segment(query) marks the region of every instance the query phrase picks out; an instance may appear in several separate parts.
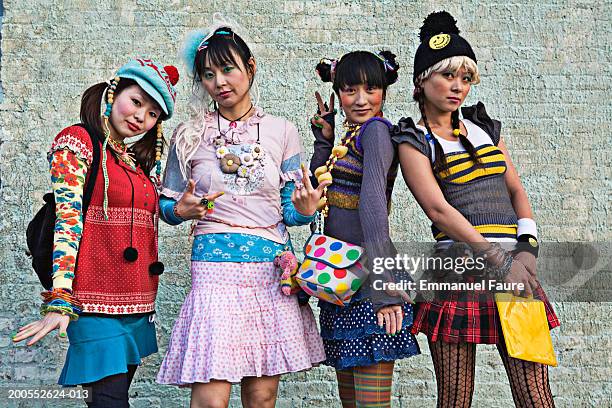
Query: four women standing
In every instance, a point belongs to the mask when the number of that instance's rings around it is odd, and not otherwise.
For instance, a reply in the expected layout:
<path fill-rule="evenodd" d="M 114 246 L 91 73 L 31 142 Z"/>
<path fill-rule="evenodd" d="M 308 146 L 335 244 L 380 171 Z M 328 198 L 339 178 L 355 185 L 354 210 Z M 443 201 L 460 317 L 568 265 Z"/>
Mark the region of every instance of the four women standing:
<path fill-rule="evenodd" d="M 320 300 L 320 337 L 309 305 L 280 292 L 278 263 L 296 264 L 287 226 L 310 224 L 320 208 L 325 222 L 324 234 L 364 247 L 370 260 L 395 254 L 389 235 L 388 210 L 399 161 L 409 188 L 432 221 L 435 240 L 442 243 L 469 242 L 477 253 L 488 255 L 494 269 L 508 282 L 523 282 L 535 297 L 544 300 L 551 328 L 560 324 L 536 279 L 535 258 L 531 252 L 508 252 L 493 243 L 538 238 L 527 198 L 500 134 L 500 122 L 490 119 L 481 104 L 459 110 L 472 85 L 479 82 L 476 57 L 447 12 L 430 14 L 423 27 L 414 65 L 414 97 L 422 114 L 419 123 L 404 118 L 395 127 L 381 114 L 389 85 L 396 81 L 399 67 L 392 53 L 349 52 L 338 61 L 323 59 L 316 69 L 323 80 L 332 83 L 345 119 L 346 134 L 339 140 L 344 154 L 335 158 L 330 181 L 311 182 L 303 165 L 303 149 L 294 124 L 265 113 L 251 97 L 257 66 L 249 47 L 229 24 L 192 34 L 185 43 L 184 58 L 193 75 L 194 116 L 174 131 L 159 206 L 161 219 L 173 225 L 193 219 L 192 287 L 179 313 L 158 378 L 159 383 L 192 387 L 191 406 L 228 406 L 231 384 L 240 382 L 244 407 L 274 407 L 280 375 L 308 369 L 322 362 L 336 369 L 342 406 L 390 406 L 394 360 L 420 353 L 413 334 L 427 334 L 438 382 L 438 407 L 470 406 L 474 386 L 475 344 L 496 343 L 508 374 L 516 406 L 553 406 L 545 365 L 514 359 L 506 351 L 493 298 L 477 293 L 458 293 L 418 305 L 414 323 L 411 301 L 405 293 L 374 290 L 373 281 L 397 279 L 393 274 L 373 275 L 344 308 Z M 129 238 L 112 282 L 133 289 L 140 302 L 101 301 L 96 293 L 94 257 L 86 242 L 80 247 L 80 291 L 71 287 L 80 237 L 78 204 L 66 197 L 80 197 L 91 159 L 91 142 L 82 128 L 68 128 L 57 136 L 50 155 L 58 208 L 67 208 L 58 218 L 75 218 L 68 233 L 59 221 L 55 241 L 57 259 L 53 290 L 46 295 L 45 319 L 24 327 L 14 341 L 35 335 L 34 342 L 58 326 L 62 335 L 68 326 L 71 346 L 60 384 L 87 384 L 108 389 L 118 407 L 127 404 L 127 390 L 139 358 L 156 351 L 154 332 L 150 325 L 158 274 L 164 269 L 157 259 L 156 228 L 157 194 L 147 177 L 162 153 L 160 120 L 171 117 L 174 101 L 174 71 L 166 72 L 150 60 L 136 60 L 123 67 L 109 87 L 100 85 L 84 96 L 82 119 L 97 136 L 103 134 L 103 166 L 85 223 L 100 238 L 106 252 L 116 249 L 116 236 L 104 228 L 105 221 L 130 211 Z M 326 106 L 317 93 L 319 111 L 311 120 L 315 143 L 310 169 L 314 175 L 330 161 L 334 142 L 334 95 Z M 103 341 L 91 337 L 92 329 L 101 328 L 118 336 L 127 355 L 120 362 L 79 348 L 80 341 Z M 122 139 L 151 130 L 157 139 L 146 136 L 128 149 Z M 101 119 L 94 102 L 106 89 L 107 108 Z M 68 325 L 69 317 L 76 319 L 81 310 L 105 316 L 86 316 Z M 128 271 L 143 273 L 126 283 L 124 277 Z M 89 373 L 90 365 L 104 367 L 103 373 Z M 110 321 L 105 314 L 129 315 Z M 68 175 L 59 162 L 72 166 Z M 111 376 L 128 372 L 116 382 Z M 116 256 L 109 252 L 103 263 Z"/>

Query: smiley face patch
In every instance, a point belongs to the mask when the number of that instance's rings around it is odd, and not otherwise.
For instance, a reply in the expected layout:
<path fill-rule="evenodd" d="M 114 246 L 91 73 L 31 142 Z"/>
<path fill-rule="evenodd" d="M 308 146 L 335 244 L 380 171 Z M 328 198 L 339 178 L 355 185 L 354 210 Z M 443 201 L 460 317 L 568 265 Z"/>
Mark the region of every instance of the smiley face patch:
<path fill-rule="evenodd" d="M 445 47 L 450 43 L 451 37 L 449 34 L 440 34 L 433 36 L 429 41 L 429 47 L 434 50 L 438 50 L 443 48 Z"/>

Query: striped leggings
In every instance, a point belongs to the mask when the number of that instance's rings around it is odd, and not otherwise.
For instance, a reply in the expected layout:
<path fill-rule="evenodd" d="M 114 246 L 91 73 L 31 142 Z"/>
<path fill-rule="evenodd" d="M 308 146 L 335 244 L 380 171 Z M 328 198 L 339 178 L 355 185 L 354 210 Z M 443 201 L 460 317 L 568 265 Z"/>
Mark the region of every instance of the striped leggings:
<path fill-rule="evenodd" d="M 394 364 L 394 360 L 389 362 L 381 362 L 375 365 L 362 367 L 356 367 L 349 369 L 336 371 L 338 382 L 339 393 L 343 408 L 372 407 L 391 407 L 391 390 Z"/>

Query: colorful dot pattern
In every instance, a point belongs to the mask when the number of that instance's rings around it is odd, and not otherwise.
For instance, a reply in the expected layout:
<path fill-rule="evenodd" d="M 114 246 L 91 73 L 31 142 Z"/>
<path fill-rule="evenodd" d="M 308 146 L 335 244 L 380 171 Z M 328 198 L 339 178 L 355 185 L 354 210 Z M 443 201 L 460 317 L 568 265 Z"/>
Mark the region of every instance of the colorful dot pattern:
<path fill-rule="evenodd" d="M 363 253 L 363 249 L 355 245 L 319 234 L 313 234 L 304 248 L 305 259 L 297 273 L 296 279 L 304 291 L 310 295 L 331 303 L 341 306 L 348 304 L 352 295 L 360 288 L 366 276 L 365 270 L 359 261 Z"/>

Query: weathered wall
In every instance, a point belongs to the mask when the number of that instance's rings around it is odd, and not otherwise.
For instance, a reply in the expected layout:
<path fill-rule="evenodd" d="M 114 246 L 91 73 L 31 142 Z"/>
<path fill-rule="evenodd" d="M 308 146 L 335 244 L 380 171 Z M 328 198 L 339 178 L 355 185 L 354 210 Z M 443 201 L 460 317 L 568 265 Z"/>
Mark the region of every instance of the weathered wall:
<path fill-rule="evenodd" d="M 330 89 L 316 80 L 313 67 L 322 56 L 336 56 L 350 50 L 388 48 L 398 54 L 402 67 L 399 82 L 391 87 L 385 114 L 393 120 L 415 113 L 409 85 L 418 29 L 424 16 L 441 6 L 434 1 L 251 1 L 239 0 L 179 1 L 133 0 L 117 1 L 4 0 L 1 73 L 4 97 L 0 107 L 0 387 L 56 383 L 66 347 L 51 336 L 35 347 L 13 346 L 9 337 L 12 330 L 37 316 L 39 286 L 24 254 L 24 228 L 49 186 L 45 153 L 55 132 L 78 120 L 79 96 L 88 85 L 108 78 L 130 56 L 145 55 L 183 67 L 177 56 L 179 42 L 188 30 L 205 25 L 213 11 L 225 12 L 249 30 L 258 60 L 262 106 L 270 112 L 287 117 L 297 124 L 308 150 L 312 150 L 307 118 L 314 108 L 313 91 Z M 610 206 L 612 147 L 611 137 L 610 2 L 569 0 L 480 2 L 465 0 L 447 4 L 476 53 L 482 72 L 483 82 L 474 88 L 468 102 L 484 101 L 491 115 L 503 121 L 503 133 L 524 182 L 537 217 L 541 238 L 550 241 L 586 241 L 611 240 L 612 213 Z M 610 304 L 556 304 L 563 325 L 553 335 L 560 366 L 550 371 L 553 392 L 559 407 L 610 406 L 612 395 Z M 154 377 L 163 356 L 173 321 L 190 284 L 187 266 L 189 247 L 185 228 L 161 228 L 161 257 L 167 265 L 159 295 L 158 335 L 161 352 L 145 361 L 130 392 L 135 407 L 187 406 L 190 391 L 154 384 Z M 319 368 L 283 377 L 278 407 L 339 407 L 333 370 Z M 395 370 L 394 407 L 435 406 L 435 381 L 424 337 L 419 337 L 425 355 L 399 362 Z M 501 360 L 491 346 L 479 348 L 475 407 L 505 407 L 513 405 Z M 429 239 L 428 223 L 400 179 L 396 186 L 392 228 L 394 239 Z M 166 126 L 170 129 L 186 117 L 189 83 L 183 75 L 176 117 Z M 295 229 L 294 239 L 303 243 L 305 229 Z M 235 386 L 232 406 L 239 406 L 239 390 Z"/>

